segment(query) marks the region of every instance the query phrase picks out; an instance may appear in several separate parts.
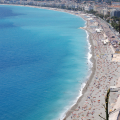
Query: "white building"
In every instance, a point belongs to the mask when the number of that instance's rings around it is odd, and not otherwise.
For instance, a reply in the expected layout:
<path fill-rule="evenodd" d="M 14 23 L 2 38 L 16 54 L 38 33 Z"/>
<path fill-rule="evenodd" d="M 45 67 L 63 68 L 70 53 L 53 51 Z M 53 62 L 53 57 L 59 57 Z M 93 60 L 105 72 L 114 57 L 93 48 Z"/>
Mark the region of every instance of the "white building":
<path fill-rule="evenodd" d="M 91 5 L 87 5 L 84 7 L 85 11 L 88 11 L 93 10 L 93 6 Z"/>

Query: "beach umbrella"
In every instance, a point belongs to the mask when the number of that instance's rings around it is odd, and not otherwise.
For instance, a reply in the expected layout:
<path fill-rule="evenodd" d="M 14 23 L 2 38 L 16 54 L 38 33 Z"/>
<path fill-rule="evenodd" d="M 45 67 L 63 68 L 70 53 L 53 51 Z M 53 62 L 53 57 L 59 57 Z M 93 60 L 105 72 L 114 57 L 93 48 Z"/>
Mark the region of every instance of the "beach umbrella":
<path fill-rule="evenodd" d="M 91 107 L 88 109 L 91 110 Z"/>
<path fill-rule="evenodd" d="M 109 112 L 112 112 L 112 110 L 111 108 Z"/>
<path fill-rule="evenodd" d="M 72 115 L 76 116 L 76 114 L 74 114 Z"/>

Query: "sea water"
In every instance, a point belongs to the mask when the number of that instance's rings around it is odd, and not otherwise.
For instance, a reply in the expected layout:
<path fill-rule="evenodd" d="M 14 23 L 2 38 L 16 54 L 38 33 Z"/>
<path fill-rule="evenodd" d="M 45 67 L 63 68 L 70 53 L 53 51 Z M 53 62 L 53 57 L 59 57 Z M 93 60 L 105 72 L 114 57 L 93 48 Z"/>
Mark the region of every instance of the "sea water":
<path fill-rule="evenodd" d="M 28 7 L 17 6 L 0 5 L 0 120 L 57 120 L 61 118 L 64 114 L 76 101 L 76 99 L 79 95 L 81 86 L 87 76 L 88 70 L 87 58 L 88 52 L 87 33 L 83 30 L 77 28 L 85 26 L 85 21 L 77 16 L 62 12 L 48 10 Z"/>

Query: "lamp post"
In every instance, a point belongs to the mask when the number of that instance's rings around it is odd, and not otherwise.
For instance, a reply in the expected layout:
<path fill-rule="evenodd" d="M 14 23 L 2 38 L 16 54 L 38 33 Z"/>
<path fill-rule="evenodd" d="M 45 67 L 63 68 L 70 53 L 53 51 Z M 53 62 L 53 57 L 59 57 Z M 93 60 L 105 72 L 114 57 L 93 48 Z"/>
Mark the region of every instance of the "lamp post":
<path fill-rule="evenodd" d="M 107 94 L 105 98 L 106 108 L 106 120 L 109 120 L 109 116 L 108 109 L 108 104 L 109 100 L 110 88 L 109 88 L 107 92 Z"/>
<path fill-rule="evenodd" d="M 120 17 L 119 19 L 119 35 L 120 33 Z"/>
<path fill-rule="evenodd" d="M 109 120 L 109 115 L 108 108 L 108 104 L 109 100 L 110 92 L 118 92 L 120 89 L 120 88 L 118 88 L 115 86 L 111 86 L 107 91 L 107 93 L 105 98 L 106 108 L 104 105 L 106 114 L 106 119 L 99 115 L 99 116 L 105 120 Z"/>

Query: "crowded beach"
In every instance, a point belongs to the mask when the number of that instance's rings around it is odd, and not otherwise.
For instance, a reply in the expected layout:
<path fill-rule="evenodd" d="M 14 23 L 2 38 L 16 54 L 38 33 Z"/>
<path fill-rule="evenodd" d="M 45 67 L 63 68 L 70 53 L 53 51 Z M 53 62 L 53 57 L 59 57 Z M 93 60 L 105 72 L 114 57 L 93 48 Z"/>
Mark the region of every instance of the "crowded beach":
<path fill-rule="evenodd" d="M 83 96 L 78 100 L 77 104 L 70 109 L 66 114 L 65 120 L 102 120 L 106 118 L 105 107 L 105 97 L 107 93 L 107 91 L 111 86 L 120 87 L 120 73 L 119 75 L 120 69 L 120 56 L 119 51 L 120 45 L 119 38 L 115 36 L 115 35 L 108 25 L 104 22 L 98 18 L 90 14 L 77 13 L 77 15 L 81 17 L 86 21 L 87 21 L 86 27 L 80 28 L 86 30 L 89 34 L 89 42 L 90 42 L 92 46 L 91 48 L 92 52 L 92 56 L 91 60 L 94 64 L 93 63 L 92 73 L 90 79 L 88 80 L 86 85 L 83 91 Z M 119 96 L 119 92 L 110 92 L 109 103 L 108 102 L 109 118 L 111 120 L 117 120 L 118 115 L 119 113 L 119 101 L 120 97 Z"/>

